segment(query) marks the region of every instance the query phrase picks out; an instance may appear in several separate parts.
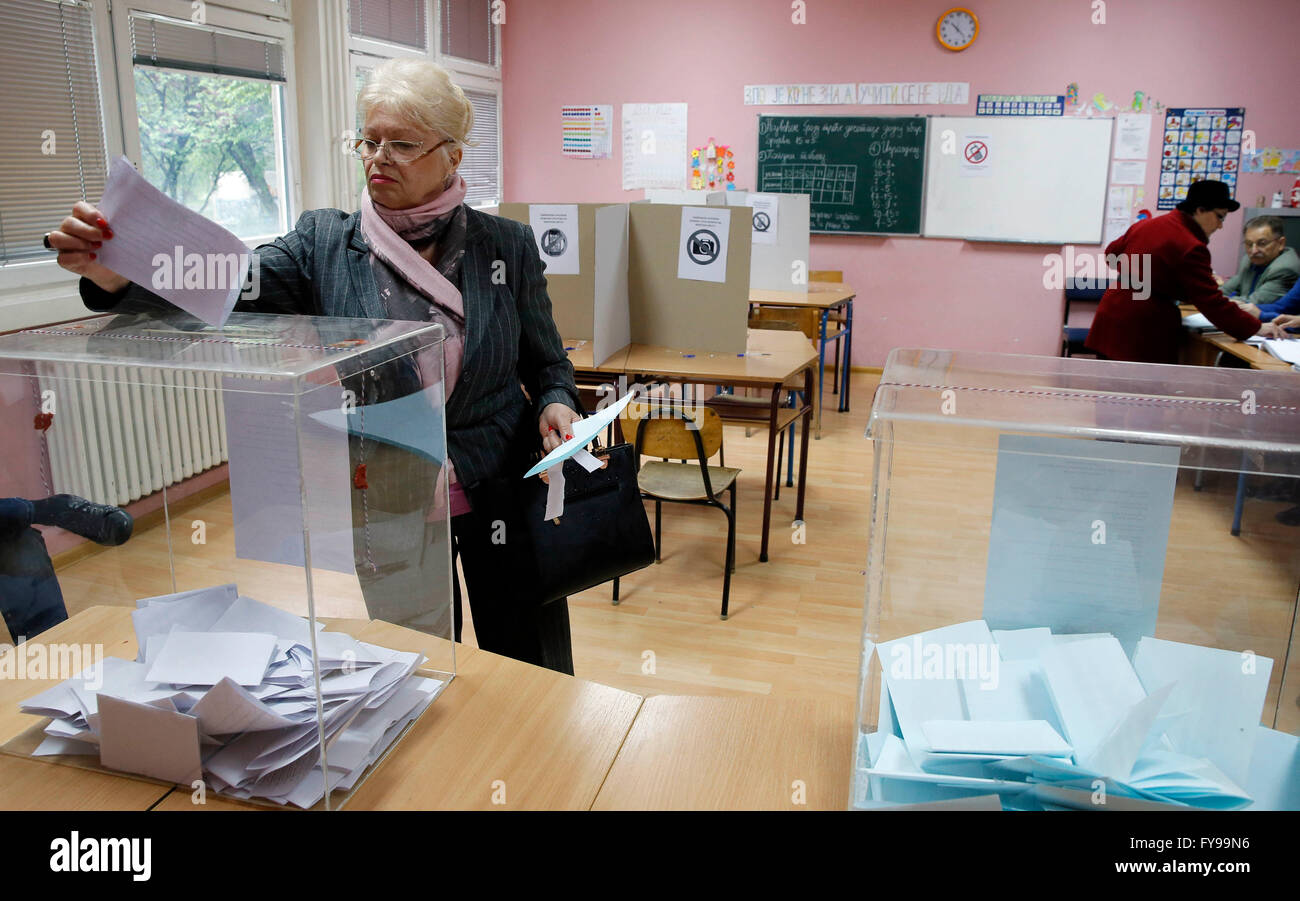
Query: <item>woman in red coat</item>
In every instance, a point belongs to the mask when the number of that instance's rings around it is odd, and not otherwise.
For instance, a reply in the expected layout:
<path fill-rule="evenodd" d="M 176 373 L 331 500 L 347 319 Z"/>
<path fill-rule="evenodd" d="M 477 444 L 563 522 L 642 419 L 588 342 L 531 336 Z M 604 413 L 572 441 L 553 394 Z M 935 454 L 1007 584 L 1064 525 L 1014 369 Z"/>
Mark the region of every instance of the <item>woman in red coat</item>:
<path fill-rule="evenodd" d="M 1226 183 L 1204 179 L 1191 185 L 1186 199 L 1175 209 L 1157 218 L 1137 222 L 1105 250 L 1128 261 L 1119 271 L 1129 275 L 1127 287 L 1114 286 L 1105 292 L 1084 345 L 1103 358 L 1140 362 L 1176 363 L 1183 332 L 1178 303 L 1192 304 L 1218 328 L 1241 341 L 1263 331 L 1270 334 L 1274 331 L 1224 297 L 1215 282 L 1207 244 L 1209 235 L 1218 230 L 1227 214 L 1241 205 L 1231 198 Z"/>

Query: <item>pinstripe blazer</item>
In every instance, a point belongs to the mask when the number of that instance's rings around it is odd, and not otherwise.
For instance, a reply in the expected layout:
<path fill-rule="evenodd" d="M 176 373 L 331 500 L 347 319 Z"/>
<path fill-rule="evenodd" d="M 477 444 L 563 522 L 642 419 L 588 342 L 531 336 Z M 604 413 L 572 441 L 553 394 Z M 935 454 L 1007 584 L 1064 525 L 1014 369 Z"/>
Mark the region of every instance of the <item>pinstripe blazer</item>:
<path fill-rule="evenodd" d="M 467 486 L 492 476 L 520 473 L 539 448 L 538 418 L 543 407 L 556 401 L 581 411 L 572 370 L 553 319 L 542 267 L 530 226 L 476 211 L 469 207 L 461 281 L 465 318 L 465 346 L 460 378 L 446 406 L 449 451 L 460 481 Z M 360 229 L 361 214 L 326 209 L 304 212 L 293 231 L 256 249 L 259 297 L 239 300 L 237 311 L 386 319 L 369 262 L 369 249 Z M 149 312 L 176 309 L 143 287 L 133 284 L 120 294 L 111 295 L 83 277 L 79 288 L 87 308 L 102 312 Z M 504 265 L 504 283 L 492 277 L 498 261 Z"/>

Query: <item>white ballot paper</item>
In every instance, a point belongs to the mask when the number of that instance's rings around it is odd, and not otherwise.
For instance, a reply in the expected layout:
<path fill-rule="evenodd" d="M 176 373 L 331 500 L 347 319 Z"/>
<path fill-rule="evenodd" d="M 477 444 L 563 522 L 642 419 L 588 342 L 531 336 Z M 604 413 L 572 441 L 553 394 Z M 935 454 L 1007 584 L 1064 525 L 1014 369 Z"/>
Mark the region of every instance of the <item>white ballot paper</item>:
<path fill-rule="evenodd" d="M 251 254 L 244 242 L 221 226 L 169 198 L 141 176 L 124 156 L 113 161 L 99 208 L 115 235 L 97 250 L 97 262 L 213 326 L 222 327 L 235 306 L 250 269 Z"/>
<path fill-rule="evenodd" d="M 448 683 L 414 675 L 426 656 L 371 645 L 340 633 L 312 629 L 309 620 L 238 594 L 234 584 L 148 599 L 136 613 L 204 602 L 219 612 L 216 623 L 208 610 L 202 620 L 175 621 L 166 632 L 149 635 L 145 664 L 111 657 L 21 703 L 22 712 L 51 717 L 35 756 L 98 755 L 103 766 L 188 785 L 201 776 L 213 790 L 233 797 L 310 807 L 322 800 L 327 782 L 320 762 L 324 756 L 330 789 L 350 790 Z M 320 689 L 319 723 L 316 688 L 317 675 Z"/>
<path fill-rule="evenodd" d="M 687 206 L 682 208 L 678 269 L 678 278 L 722 283 L 726 281 L 727 255 L 727 242 L 730 223 L 730 209 L 725 207 L 703 207 Z"/>
<path fill-rule="evenodd" d="M 778 226 L 779 197 L 772 194 L 751 193 L 746 198 L 746 205 L 752 209 L 752 243 L 774 245 L 778 242 Z"/>
<path fill-rule="evenodd" d="M 529 206 L 529 219 L 541 260 L 545 263 L 546 275 L 580 275 L 578 221 L 578 208 L 576 204 L 549 205 L 534 204 Z"/>

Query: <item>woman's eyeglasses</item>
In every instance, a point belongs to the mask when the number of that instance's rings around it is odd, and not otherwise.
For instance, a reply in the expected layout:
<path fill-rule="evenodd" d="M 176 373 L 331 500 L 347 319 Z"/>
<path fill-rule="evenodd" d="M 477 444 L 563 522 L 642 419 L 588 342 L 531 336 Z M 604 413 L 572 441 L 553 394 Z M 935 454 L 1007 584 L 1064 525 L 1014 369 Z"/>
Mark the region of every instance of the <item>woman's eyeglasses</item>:
<path fill-rule="evenodd" d="M 347 153 L 357 159 L 368 161 L 373 158 L 382 150 L 386 151 L 389 159 L 395 164 L 408 164 L 436 150 L 445 144 L 452 143 L 452 138 L 445 139 L 427 150 L 420 151 L 426 142 L 396 141 L 377 142 L 360 136 L 352 136 L 344 140 L 344 148 Z"/>

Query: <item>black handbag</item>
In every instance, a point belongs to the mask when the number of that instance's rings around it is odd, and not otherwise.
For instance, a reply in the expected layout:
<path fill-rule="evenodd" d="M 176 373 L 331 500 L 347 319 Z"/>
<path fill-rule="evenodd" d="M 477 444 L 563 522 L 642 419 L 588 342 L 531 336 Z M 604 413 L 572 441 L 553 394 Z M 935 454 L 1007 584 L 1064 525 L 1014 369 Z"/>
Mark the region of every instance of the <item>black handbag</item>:
<path fill-rule="evenodd" d="M 653 536 L 640 493 L 633 445 L 626 442 L 603 449 L 596 447 L 591 453 L 607 462 L 604 467 L 590 472 L 571 459 L 564 462 L 564 509 L 560 518 L 544 520 L 548 484 L 536 477 L 523 480 L 522 502 L 523 524 L 529 538 L 528 545 L 537 574 L 538 603 L 549 603 L 649 566 L 656 559 Z"/>

